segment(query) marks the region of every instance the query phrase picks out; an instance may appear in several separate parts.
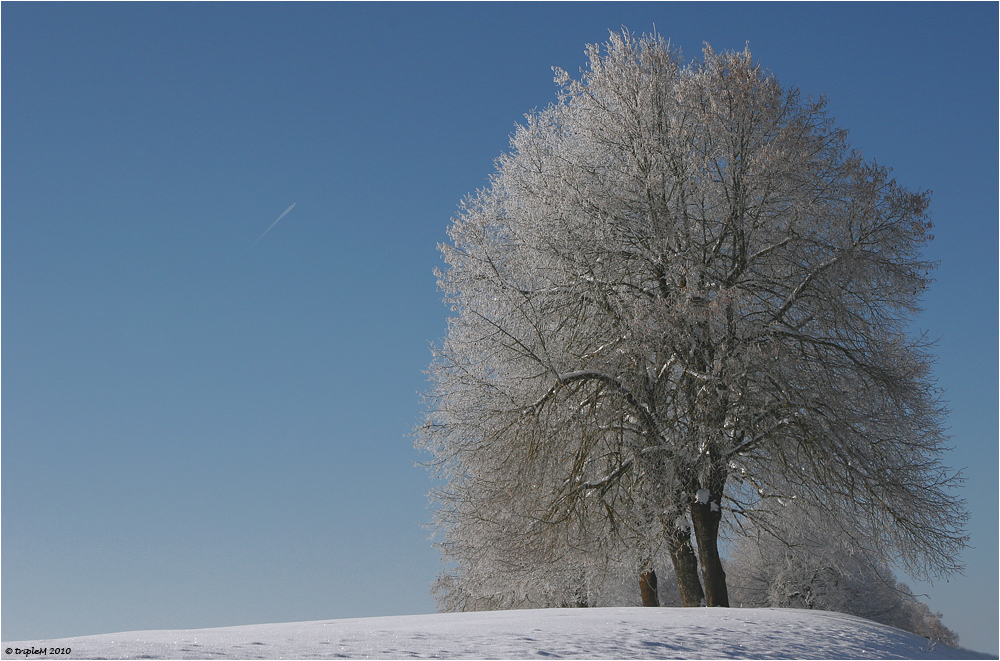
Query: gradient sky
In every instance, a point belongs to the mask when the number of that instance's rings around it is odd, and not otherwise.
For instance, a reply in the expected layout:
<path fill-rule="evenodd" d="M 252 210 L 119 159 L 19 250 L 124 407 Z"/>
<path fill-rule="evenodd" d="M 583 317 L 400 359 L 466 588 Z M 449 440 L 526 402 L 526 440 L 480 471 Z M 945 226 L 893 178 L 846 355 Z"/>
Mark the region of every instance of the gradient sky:
<path fill-rule="evenodd" d="M 429 480 L 407 435 L 419 417 L 430 343 L 443 337 L 447 314 L 430 271 L 441 263 L 436 249 L 462 196 L 484 185 L 522 114 L 555 101 L 552 65 L 576 72 L 585 63 L 584 43 L 606 40 L 609 29 L 656 30 L 694 57 L 706 40 L 718 50 L 750 48 L 784 85 L 830 98 L 830 112 L 866 156 L 893 167 L 901 184 L 932 191 L 936 237 L 926 254 L 942 264 L 914 329 L 938 339 L 936 375 L 951 405 L 952 466 L 965 468 L 971 523 L 966 575 L 930 585 L 908 581 L 973 650 L 997 652 L 998 558 L 997 352 L 998 320 L 998 4 L 571 4 L 78 4 L 2 3 L 2 638 L 24 640 L 140 629 L 179 628 L 433 612 L 429 586 L 441 565 L 424 528 Z M 254 241 L 294 202 L 296 206 L 255 245 Z"/>

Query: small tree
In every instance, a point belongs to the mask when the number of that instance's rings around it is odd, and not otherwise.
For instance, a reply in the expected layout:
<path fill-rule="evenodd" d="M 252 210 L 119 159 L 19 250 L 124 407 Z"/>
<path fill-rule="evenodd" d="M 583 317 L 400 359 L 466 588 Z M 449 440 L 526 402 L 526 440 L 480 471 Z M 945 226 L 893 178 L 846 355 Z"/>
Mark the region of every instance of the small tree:
<path fill-rule="evenodd" d="M 662 40 L 623 33 L 588 49 L 589 67 L 578 81 L 558 69 L 559 102 L 526 117 L 487 187 L 465 201 L 441 249 L 448 267 L 437 275 L 455 315 L 430 369 L 429 413 L 416 442 L 432 455 L 447 484 L 435 497 L 446 557 L 458 563 L 467 576 L 505 576 L 571 556 L 592 567 L 627 563 L 649 583 L 653 557 L 669 553 L 683 604 L 729 605 L 718 540 L 722 524 L 756 516 L 763 498 L 798 497 L 882 558 L 897 558 L 918 575 L 954 572 L 966 514 L 949 490 L 959 480 L 941 465 L 943 409 L 929 380 L 927 344 L 904 333 L 933 267 L 919 256 L 928 235 L 928 195 L 902 189 L 882 167 L 864 161 L 825 114 L 824 101 L 807 100 L 762 71 L 748 53 L 717 53 L 706 46 L 702 60 L 683 64 Z"/>
<path fill-rule="evenodd" d="M 727 564 L 735 604 L 745 607 L 784 607 L 826 610 L 852 614 L 912 632 L 949 645 L 957 646 L 959 637 L 942 623 L 940 613 L 933 613 L 926 604 L 918 600 L 906 585 L 897 581 L 892 571 L 868 550 L 842 534 L 821 516 L 816 516 L 794 501 L 771 504 L 771 515 L 754 523 L 737 542 Z"/>

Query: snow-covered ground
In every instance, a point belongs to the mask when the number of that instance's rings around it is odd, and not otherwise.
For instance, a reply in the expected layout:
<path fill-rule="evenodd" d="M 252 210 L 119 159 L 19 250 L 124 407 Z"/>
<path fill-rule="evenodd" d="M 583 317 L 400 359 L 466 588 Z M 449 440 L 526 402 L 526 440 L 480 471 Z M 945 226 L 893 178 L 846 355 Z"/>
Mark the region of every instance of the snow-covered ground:
<path fill-rule="evenodd" d="M 165 630 L 96 635 L 43 641 L 3 642 L 4 658 L 52 657 L 70 659 L 189 659 L 478 658 L 540 659 L 545 658 L 658 659 L 747 658 L 776 659 L 968 659 L 992 657 L 933 643 L 919 636 L 848 615 L 819 611 L 784 609 L 595 608 L 504 611 L 364 618 L 189 630 Z M 55 648 L 71 648 L 69 653 L 51 653 Z"/>

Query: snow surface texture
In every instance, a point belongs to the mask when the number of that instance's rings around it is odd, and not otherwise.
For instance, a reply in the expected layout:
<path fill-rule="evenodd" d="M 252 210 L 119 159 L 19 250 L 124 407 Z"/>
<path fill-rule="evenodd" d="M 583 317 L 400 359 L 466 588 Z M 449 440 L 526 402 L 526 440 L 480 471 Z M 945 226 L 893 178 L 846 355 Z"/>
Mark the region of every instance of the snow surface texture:
<path fill-rule="evenodd" d="M 812 610 L 770 609 L 594 608 L 503 611 L 364 618 L 191 630 L 166 630 L 97 635 L 44 641 L 3 642 L 4 658 L 27 658 L 5 652 L 10 648 L 72 648 L 71 654 L 57 656 L 68 659 L 199 659 L 426 658 L 531 659 L 554 658 L 648 659 L 758 658 L 767 659 L 968 659 L 992 657 L 933 643 L 919 636 L 849 615 Z"/>

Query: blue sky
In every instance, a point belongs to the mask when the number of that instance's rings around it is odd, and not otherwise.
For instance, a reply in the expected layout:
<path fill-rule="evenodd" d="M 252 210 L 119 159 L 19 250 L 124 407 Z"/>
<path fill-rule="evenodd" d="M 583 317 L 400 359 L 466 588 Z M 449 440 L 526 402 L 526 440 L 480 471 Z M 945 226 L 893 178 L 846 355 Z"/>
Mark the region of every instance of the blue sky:
<path fill-rule="evenodd" d="M 942 263 L 915 329 L 938 339 L 936 374 L 951 407 L 952 466 L 965 468 L 972 534 L 967 575 L 931 585 L 911 583 L 974 650 L 998 651 L 997 188 L 997 4 L 911 4 L 573 4 L 92 4 L 2 3 L 2 405 L 2 637 L 24 640 L 148 628 L 178 628 L 433 612 L 429 586 L 441 565 L 424 529 L 429 481 L 406 434 L 418 418 L 430 343 L 443 337 L 447 315 L 431 272 L 440 262 L 436 249 L 462 196 L 483 185 L 522 114 L 556 100 L 551 66 L 575 72 L 585 63 L 584 46 L 623 26 L 640 33 L 655 28 L 692 57 L 706 40 L 718 50 L 750 48 L 781 82 L 830 99 L 830 112 L 865 155 L 893 168 L 901 184 L 932 191 L 936 238 L 926 255 Z M 255 239 L 293 202 L 297 206 L 254 246 Z"/>

